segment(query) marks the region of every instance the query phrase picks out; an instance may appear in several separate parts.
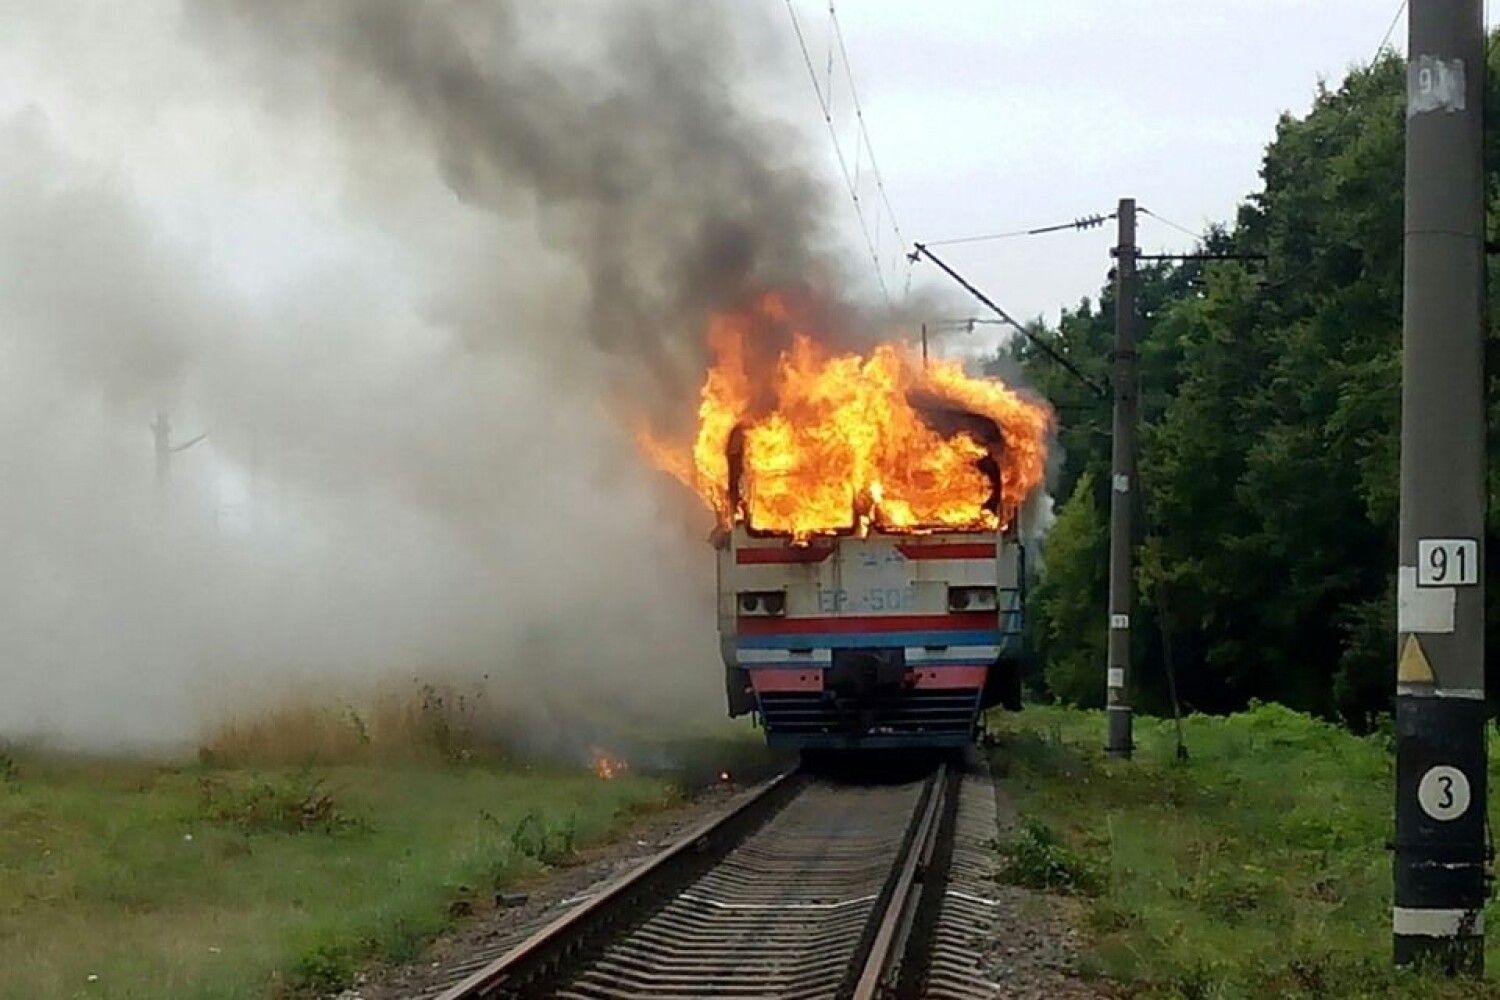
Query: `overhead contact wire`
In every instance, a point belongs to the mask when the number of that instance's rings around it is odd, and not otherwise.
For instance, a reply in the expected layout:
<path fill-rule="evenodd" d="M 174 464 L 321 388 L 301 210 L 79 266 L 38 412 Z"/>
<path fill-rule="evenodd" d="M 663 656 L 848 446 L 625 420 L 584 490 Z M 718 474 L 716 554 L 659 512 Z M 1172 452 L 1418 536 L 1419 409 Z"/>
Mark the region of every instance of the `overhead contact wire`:
<path fill-rule="evenodd" d="M 1372 60 L 1378 59 L 1385 50 L 1395 29 L 1407 7 L 1408 0 L 1402 0 L 1384 34 Z"/>
<path fill-rule="evenodd" d="M 1032 236 L 1067 230 L 1082 230 L 1095 228 L 1116 217 L 1116 212 L 1105 213 L 1097 213 L 1080 217 L 1069 222 L 1004 232 L 927 241 L 924 246 L 941 246 L 973 243 L 1028 236 Z"/>
<path fill-rule="evenodd" d="M 833 0 L 829 1 L 829 13 L 850 93 L 860 133 L 870 160 L 871 174 L 896 238 L 898 247 L 904 247 L 906 242 L 892 205 L 877 161 L 853 75 L 852 68 L 844 38 Z"/>
<path fill-rule="evenodd" d="M 1144 206 L 1139 206 L 1138 211 L 1155 219 L 1191 237 L 1201 243 L 1206 243 L 1205 233 L 1196 232 L 1169 219 Z"/>
<path fill-rule="evenodd" d="M 1101 398 L 1109 394 L 1106 388 L 1083 372 L 1069 359 L 1027 327 L 1016 320 L 1001 307 L 940 258 L 931 252 L 928 244 L 916 243 L 911 255 L 913 260 L 919 256 L 924 256 L 948 275 L 981 303 L 994 312 L 1001 321 L 1018 332 L 1036 347 Z"/>
<path fill-rule="evenodd" d="M 857 217 L 864 242 L 875 267 L 877 280 L 887 305 L 891 305 L 891 297 L 858 192 L 833 123 L 828 97 L 824 94 L 798 17 L 792 0 L 785 1 L 811 83 L 831 139 L 840 168 Z"/>

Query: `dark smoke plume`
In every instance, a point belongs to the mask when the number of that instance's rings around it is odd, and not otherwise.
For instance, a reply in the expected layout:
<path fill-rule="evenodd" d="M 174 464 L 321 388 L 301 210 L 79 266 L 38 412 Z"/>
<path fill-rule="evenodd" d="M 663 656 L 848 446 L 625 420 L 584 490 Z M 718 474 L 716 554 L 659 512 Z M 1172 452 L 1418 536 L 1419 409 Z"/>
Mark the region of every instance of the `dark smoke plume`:
<path fill-rule="evenodd" d="M 533 198 L 540 206 L 544 241 L 579 264 L 587 334 L 607 353 L 645 371 L 673 403 L 689 398 L 702 374 L 702 324 L 708 310 L 733 307 L 761 288 L 831 280 L 817 250 L 822 236 L 822 200 L 785 128 L 743 111 L 742 79 L 764 70 L 744 50 L 745 37 L 765 28 L 747 5 L 728 1 L 539 4 L 469 0 L 412 3 L 406 0 L 190 0 L 195 22 L 211 45 L 231 53 L 250 39 L 258 49 L 247 69 L 272 98 L 291 106 L 325 105 L 367 156 L 409 142 L 429 151 L 449 188 L 467 204 L 505 216 Z"/>

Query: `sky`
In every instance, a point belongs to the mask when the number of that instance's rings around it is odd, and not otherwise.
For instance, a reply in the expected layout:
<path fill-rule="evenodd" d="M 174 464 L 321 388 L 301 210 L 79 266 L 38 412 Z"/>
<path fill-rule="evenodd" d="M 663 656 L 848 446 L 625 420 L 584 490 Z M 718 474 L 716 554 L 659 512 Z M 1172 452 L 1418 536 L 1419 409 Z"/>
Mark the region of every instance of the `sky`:
<path fill-rule="evenodd" d="M 1335 87 L 1350 66 L 1370 62 L 1398 9 L 1395 0 L 962 0 L 917 5 L 886 0 L 842 0 L 836 6 L 868 131 L 892 207 L 908 243 L 1033 228 L 1109 211 L 1125 196 L 1192 231 L 1233 218 L 1237 203 L 1259 187 L 1260 160 L 1281 113 L 1305 114 L 1321 80 Z M 1056 319 L 1058 310 L 1098 293 L 1115 237 L 1110 223 L 1101 229 L 951 247 L 942 255 L 1017 317 Z M 822 0 L 794 0 L 817 68 L 827 73 L 828 14 Z M 1140 220 L 1138 242 L 1151 253 L 1187 249 L 1191 239 L 1148 216 Z M 853 159 L 855 129 L 836 59 L 834 109 L 846 158 Z M 816 124 L 821 114 L 800 58 L 802 101 L 788 100 L 789 112 Z M 851 247 L 863 247 L 846 194 L 841 222 Z M 913 269 L 913 288 L 945 284 L 930 264 Z M 894 295 L 905 290 L 905 261 L 886 266 Z M 834 179 L 840 177 L 830 140 L 823 131 L 824 170 Z M 860 188 L 867 210 L 877 197 L 866 169 Z M 1405 14 L 1391 34 L 1391 45 L 1405 50 Z M 881 223 L 886 247 L 895 242 L 888 224 Z M 784 9 L 788 45 L 796 43 Z"/>
<path fill-rule="evenodd" d="M 208 719 L 306 683 L 442 676 L 493 684 L 555 731 L 583 690 L 621 719 L 722 713 L 707 511 L 639 458 L 631 439 L 641 426 L 679 431 L 694 418 L 708 313 L 763 285 L 805 280 L 838 298 L 837 322 L 881 334 L 973 310 L 929 265 L 907 270 L 903 244 L 1050 224 L 1107 211 L 1124 195 L 1189 228 L 1228 218 L 1249 191 L 1279 114 L 1305 112 L 1319 84 L 1372 57 L 1396 8 L 1385 0 L 1051 0 L 1047 2 L 846 0 L 836 6 L 872 146 L 903 240 L 883 207 L 838 58 L 830 75 L 828 6 L 794 0 L 807 47 L 882 260 L 896 321 L 888 317 L 784 0 L 432 0 L 61 0 L 0 0 L 0 470 L 1 738 L 35 732 L 92 744 L 187 740 Z M 1019 317 L 1049 316 L 1096 292 L 1108 265 L 1108 229 L 950 248 L 948 259 Z M 209 432 L 157 481 L 149 423 L 169 412 L 176 442 Z M 1185 248 L 1190 238 L 1143 218 L 1144 248 Z"/>
<path fill-rule="evenodd" d="M 1232 218 L 1237 203 L 1258 187 L 1259 159 L 1281 113 L 1305 114 L 1321 80 L 1335 85 L 1349 66 L 1371 60 L 1397 9 L 1389 0 L 1126 0 L 954 0 L 917 6 L 903 0 L 844 0 L 836 5 L 874 156 L 904 243 L 1031 228 L 1111 211 L 1124 195 L 1190 230 Z M 95 164 L 125 173 L 167 226 L 212 245 L 226 278 L 247 289 L 295 279 L 348 239 L 369 240 L 330 224 L 338 194 L 326 177 L 330 150 L 304 139 L 272 177 L 234 168 L 236 142 L 254 142 L 247 108 L 224 115 L 212 100 L 184 101 L 184 65 L 203 75 L 208 67 L 148 56 L 189 42 L 161 34 L 161 0 L 99 5 L 74 1 L 89 17 L 63 20 L 48 30 L 56 43 L 138 50 L 144 56 L 127 64 L 76 58 L 60 65 L 36 50 L 0 52 L 0 111 L 30 106 L 48 110 L 62 142 Z M 948 248 L 945 257 L 1018 317 L 1049 317 L 1098 290 L 1114 235 L 1108 227 Z M 776 77 L 754 85 L 755 99 L 798 134 L 826 186 L 847 264 L 877 297 L 875 273 L 792 28 L 786 0 L 740 0 L 765 10 Z M 833 38 L 824 0 L 792 0 L 862 203 L 890 295 L 899 302 L 910 288 L 951 289 L 928 263 L 909 267 L 873 179 L 870 153 L 859 138 L 842 61 L 827 62 Z M 1140 222 L 1140 245 L 1150 250 L 1186 249 L 1187 235 L 1147 216 Z M 24 0 L 2 0 L 7 23 L 42 21 Z M 1389 42 L 1404 48 L 1404 13 Z M 299 254 L 284 253 L 289 231 L 297 238 Z M 206 238 L 232 227 L 235 239 Z"/>

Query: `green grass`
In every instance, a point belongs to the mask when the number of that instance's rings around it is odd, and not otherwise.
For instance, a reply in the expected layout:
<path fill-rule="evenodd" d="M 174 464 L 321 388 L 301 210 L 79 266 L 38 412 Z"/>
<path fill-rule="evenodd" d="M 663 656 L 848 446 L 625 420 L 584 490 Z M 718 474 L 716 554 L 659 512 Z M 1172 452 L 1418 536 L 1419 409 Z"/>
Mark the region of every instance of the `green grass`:
<path fill-rule="evenodd" d="M 1002 742 L 995 757 L 1027 825 L 1002 851 L 1009 880 L 1081 895 L 1085 901 L 1085 972 L 1110 978 L 1131 996 L 1187 998 L 1322 997 L 1500 998 L 1500 944 L 1492 932 L 1487 962 L 1492 978 L 1485 982 L 1455 982 L 1392 972 L 1389 967 L 1390 857 L 1384 846 L 1391 832 L 1392 768 L 1389 742 L 1382 735 L 1363 738 L 1276 706 L 1262 706 L 1229 718 L 1192 717 L 1185 721 L 1191 758 L 1176 762 L 1170 721 L 1137 719 L 1138 752 L 1132 762 L 1109 761 L 1102 753 L 1104 713 L 1042 707 L 990 719 Z M 1491 749 L 1492 787 L 1500 774 L 1500 754 Z M 1500 909 L 1492 904 L 1485 919 L 1492 928 L 1500 919 Z"/>
<path fill-rule="evenodd" d="M 607 783 L 587 774 L 534 772 L 478 762 L 412 761 L 308 767 L 178 767 L 11 752 L 0 763 L 0 996 L 8 1000 L 62 998 L 247 998 L 297 994 L 341 984 L 366 961 L 410 959 L 445 924 L 455 899 L 478 898 L 603 836 L 639 812 L 668 804 L 673 794 L 666 781 L 632 774 Z"/>

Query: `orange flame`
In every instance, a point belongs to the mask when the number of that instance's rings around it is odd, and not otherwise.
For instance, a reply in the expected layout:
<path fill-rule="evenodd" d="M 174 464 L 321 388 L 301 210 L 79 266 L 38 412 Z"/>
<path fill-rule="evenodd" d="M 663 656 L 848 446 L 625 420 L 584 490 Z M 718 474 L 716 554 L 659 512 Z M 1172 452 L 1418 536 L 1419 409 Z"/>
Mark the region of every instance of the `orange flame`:
<path fill-rule="evenodd" d="M 673 446 L 645 433 L 639 443 L 654 463 L 697 491 L 726 528 L 734 523 L 804 541 L 814 535 L 853 531 L 995 530 L 1006 524 L 1043 477 L 1050 412 L 996 380 L 968 377 L 957 361 L 937 360 L 926 366 L 902 343 L 882 343 L 866 354 L 831 353 L 778 294 L 766 294 L 747 312 L 712 316 L 707 339 L 714 359 L 701 389 L 696 438 L 690 448 Z M 788 345 L 764 359 L 768 333 L 783 330 Z M 739 482 L 730 482 L 736 464 Z"/>
<path fill-rule="evenodd" d="M 591 751 L 591 767 L 597 777 L 603 780 L 612 780 L 626 773 L 630 769 L 627 761 L 613 756 L 601 748 L 595 747 Z"/>

